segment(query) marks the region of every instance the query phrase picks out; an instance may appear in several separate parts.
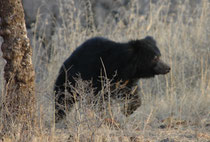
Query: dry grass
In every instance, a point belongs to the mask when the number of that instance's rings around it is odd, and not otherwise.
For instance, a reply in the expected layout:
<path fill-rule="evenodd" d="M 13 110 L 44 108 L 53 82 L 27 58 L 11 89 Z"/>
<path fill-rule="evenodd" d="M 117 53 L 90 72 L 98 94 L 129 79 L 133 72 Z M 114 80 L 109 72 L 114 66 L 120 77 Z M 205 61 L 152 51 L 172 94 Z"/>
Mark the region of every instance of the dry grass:
<path fill-rule="evenodd" d="M 64 12 L 60 10 L 60 18 L 63 22 L 62 26 L 57 27 L 50 43 L 51 47 L 41 48 L 41 39 L 33 39 L 33 45 L 34 49 L 33 60 L 36 70 L 37 109 L 39 120 L 36 128 L 34 128 L 35 133 L 30 141 L 35 142 L 56 142 L 75 141 L 116 142 L 120 141 L 124 142 L 131 141 L 147 142 L 160 141 L 164 142 L 181 141 L 210 141 L 210 42 L 210 4 L 207 0 L 203 0 L 193 12 L 189 9 L 187 0 L 184 4 L 177 5 L 177 13 L 168 15 L 166 14 L 169 8 L 170 3 L 166 2 L 159 3 L 155 5 L 151 4 L 149 15 L 139 17 L 136 13 L 135 0 L 132 9 L 126 13 L 127 15 L 128 25 L 124 25 L 122 21 L 115 25 L 109 25 L 105 24 L 103 28 L 99 30 L 95 30 L 93 34 L 87 35 L 85 28 L 81 26 L 79 17 L 73 14 L 80 12 L 75 8 L 72 2 L 64 6 L 68 7 L 68 11 Z M 142 80 L 139 83 L 141 90 L 140 95 L 142 96 L 143 104 L 133 115 L 127 118 L 121 114 L 118 103 L 113 103 L 107 107 L 108 109 L 101 112 L 97 110 L 97 106 L 83 101 L 79 102 L 68 116 L 66 120 L 57 124 L 54 123 L 53 97 L 52 88 L 59 69 L 62 63 L 72 52 L 77 46 L 90 37 L 99 35 L 118 41 L 127 41 L 131 39 L 143 38 L 147 35 L 151 35 L 155 38 L 162 53 L 162 57 L 164 61 L 169 63 L 172 70 L 168 75 L 155 77 L 154 79 Z M 4 137 L 4 142 L 15 142 L 20 140 L 23 134 L 20 133 L 19 127 L 14 124 L 14 128 L 8 136 Z M 3 92 L 3 67 L 4 63 L 1 59 L 0 64 L 1 69 L 0 72 L 1 77 L 0 82 L 1 92 Z M 46 53 L 50 49 L 52 56 L 48 63 L 45 59 Z M 82 84 L 77 88 L 83 96 L 87 96 L 86 92 L 79 88 L 86 85 Z M 40 28 L 45 28 L 43 24 Z"/>

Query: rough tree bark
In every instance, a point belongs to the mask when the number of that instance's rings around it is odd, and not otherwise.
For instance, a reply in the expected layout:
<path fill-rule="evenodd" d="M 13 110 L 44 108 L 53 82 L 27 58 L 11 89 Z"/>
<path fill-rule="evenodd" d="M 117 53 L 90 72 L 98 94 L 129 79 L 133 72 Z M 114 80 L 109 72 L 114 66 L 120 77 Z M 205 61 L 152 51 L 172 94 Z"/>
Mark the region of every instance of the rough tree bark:
<path fill-rule="evenodd" d="M 2 108 L 3 112 L 4 130 L 7 131 L 10 127 L 11 122 L 13 123 L 22 124 L 23 131 L 28 130 L 31 125 L 32 124 L 35 112 L 35 103 L 34 82 L 35 74 L 34 69 L 32 63 L 32 49 L 30 45 L 29 39 L 27 35 L 26 27 L 24 17 L 24 13 L 22 5 L 21 0 L 0 0 L 0 36 L 2 36 L 4 40 L 1 47 L 4 59 L 6 60 L 6 64 L 4 70 L 4 77 L 6 81 L 5 86 L 5 92 L 6 93 L 2 94 L 3 102 Z"/>

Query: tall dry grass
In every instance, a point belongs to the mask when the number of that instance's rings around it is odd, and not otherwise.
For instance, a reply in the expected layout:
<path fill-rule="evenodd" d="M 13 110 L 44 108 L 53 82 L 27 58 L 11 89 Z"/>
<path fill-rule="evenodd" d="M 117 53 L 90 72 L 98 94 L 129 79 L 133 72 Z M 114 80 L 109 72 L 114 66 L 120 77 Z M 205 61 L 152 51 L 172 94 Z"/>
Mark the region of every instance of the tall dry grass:
<path fill-rule="evenodd" d="M 60 14 L 61 26 L 56 27 L 49 45 L 42 49 L 41 41 L 45 33 L 37 39 L 36 36 L 32 39 L 34 49 L 33 60 L 36 70 L 36 92 L 38 100 L 37 107 L 37 111 L 39 118 L 38 125 L 35 129 L 35 133 L 31 140 L 34 142 L 41 141 L 45 142 L 70 141 L 94 141 L 99 142 L 104 141 L 108 142 L 117 141 L 206 141 L 210 141 L 210 39 L 210 4 L 207 0 L 201 1 L 193 11 L 189 7 L 190 1 L 186 1 L 176 7 L 177 12 L 169 13 L 170 2 L 166 1 L 159 2 L 156 4 L 151 3 L 148 15 L 139 15 L 135 12 L 139 9 L 134 0 L 130 10 L 125 12 L 124 17 L 119 17 L 121 20 L 116 25 L 104 23 L 103 27 L 99 29 L 96 28 L 93 33 L 87 35 L 87 30 L 81 24 L 79 14 L 85 14 L 74 8 L 74 3 L 69 1 L 64 5 L 61 4 Z M 123 116 L 120 110 L 120 104 L 113 101 L 111 105 L 107 104 L 107 110 L 101 111 L 97 110 L 98 106 L 87 102 L 85 99 L 77 103 L 66 119 L 56 125 L 54 122 L 54 112 L 53 85 L 58 73 L 58 71 L 64 60 L 73 52 L 76 47 L 89 38 L 93 36 L 102 36 L 116 41 L 125 42 L 131 39 L 138 39 L 143 38 L 148 35 L 153 36 L 156 40 L 161 51 L 163 60 L 171 65 L 171 72 L 167 75 L 144 80 L 140 80 L 139 85 L 141 89 L 139 95 L 141 95 L 143 104 L 133 115 L 127 118 Z M 5 142 L 14 142 L 19 140 L 22 135 L 19 131 L 16 125 L 10 135 L 4 138 Z M 81 92 L 81 96 L 88 98 L 87 93 L 84 89 L 85 84 L 81 83 L 77 89 Z M 0 86 L 3 93 L 3 60 L 0 61 L 1 71 L 1 81 Z M 34 26 L 35 32 L 38 28 L 44 31 L 45 27 L 45 21 L 42 25 L 38 27 Z M 48 62 L 44 59 L 50 50 L 51 57 Z M 127 25 L 123 21 L 125 17 L 127 21 Z M 39 14 L 36 19 L 39 20 Z"/>

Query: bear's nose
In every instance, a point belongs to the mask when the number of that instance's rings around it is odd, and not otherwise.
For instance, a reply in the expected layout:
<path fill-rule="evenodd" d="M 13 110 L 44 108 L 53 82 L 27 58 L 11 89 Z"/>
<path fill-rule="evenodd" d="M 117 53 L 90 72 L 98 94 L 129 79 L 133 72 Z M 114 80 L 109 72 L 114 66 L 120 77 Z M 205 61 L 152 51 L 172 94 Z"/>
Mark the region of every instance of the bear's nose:
<path fill-rule="evenodd" d="M 169 66 L 166 68 L 166 73 L 169 73 L 171 69 Z"/>

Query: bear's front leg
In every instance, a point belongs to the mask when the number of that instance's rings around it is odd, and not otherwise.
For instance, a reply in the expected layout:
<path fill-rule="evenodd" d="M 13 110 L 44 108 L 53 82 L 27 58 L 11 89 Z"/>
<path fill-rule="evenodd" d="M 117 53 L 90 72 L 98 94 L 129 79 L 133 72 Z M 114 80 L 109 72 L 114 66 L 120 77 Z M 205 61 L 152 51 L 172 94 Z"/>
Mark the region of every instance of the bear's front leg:
<path fill-rule="evenodd" d="M 131 115 L 131 113 L 132 115 L 134 111 L 138 109 L 137 108 L 141 106 L 141 98 L 139 94 L 138 95 L 139 89 L 136 85 L 136 87 L 133 88 L 135 89 L 132 89 L 130 93 L 126 96 L 124 102 L 124 106 L 123 110 L 122 110 L 125 116 L 127 117 Z"/>

